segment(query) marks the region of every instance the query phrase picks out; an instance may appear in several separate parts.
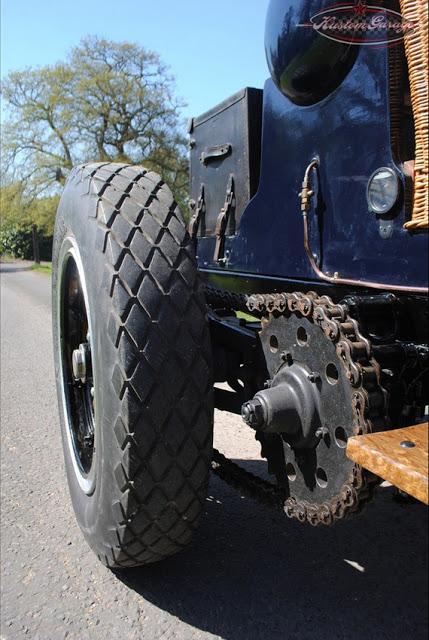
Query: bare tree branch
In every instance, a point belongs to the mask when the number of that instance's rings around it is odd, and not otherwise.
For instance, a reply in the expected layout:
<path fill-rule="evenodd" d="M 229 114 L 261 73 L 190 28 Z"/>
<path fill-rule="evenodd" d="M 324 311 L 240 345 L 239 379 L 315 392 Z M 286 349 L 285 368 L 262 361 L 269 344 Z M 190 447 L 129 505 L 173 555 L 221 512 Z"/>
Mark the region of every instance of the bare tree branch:
<path fill-rule="evenodd" d="M 8 111 L 8 118 L 4 128 L 4 147 L 3 162 L 8 173 L 23 181 L 28 193 L 40 190 L 48 191 L 54 188 L 56 176 L 65 172 L 78 162 L 94 160 L 123 160 L 147 165 L 163 174 L 164 179 L 180 191 L 179 198 L 184 196 L 187 179 L 186 149 L 181 138 L 179 115 L 181 104 L 175 97 L 173 81 L 157 54 L 130 43 L 117 43 L 89 36 L 72 50 L 68 61 L 53 66 L 14 72 L 7 77 L 3 85 L 3 95 Z"/>

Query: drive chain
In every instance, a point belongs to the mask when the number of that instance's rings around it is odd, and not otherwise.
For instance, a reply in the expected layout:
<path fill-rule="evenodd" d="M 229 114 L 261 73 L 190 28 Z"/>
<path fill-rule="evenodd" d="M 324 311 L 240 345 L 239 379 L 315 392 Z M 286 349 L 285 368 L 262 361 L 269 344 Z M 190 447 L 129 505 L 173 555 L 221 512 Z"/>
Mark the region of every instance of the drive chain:
<path fill-rule="evenodd" d="M 244 305 L 250 313 L 263 317 L 263 322 L 269 322 L 272 316 L 299 314 L 320 327 L 325 335 L 335 346 L 338 357 L 342 363 L 352 391 L 352 408 L 356 435 L 368 433 L 387 423 L 386 410 L 386 393 L 380 383 L 380 367 L 373 357 L 369 340 L 361 333 L 357 321 L 349 316 L 347 305 L 334 303 L 331 298 L 311 291 L 306 294 L 300 293 L 255 294 L 249 296 L 220 291 L 211 287 L 206 290 L 208 300 L 212 304 L 221 300 L 230 308 L 243 309 Z M 285 496 L 284 490 L 248 472 L 226 458 L 218 451 L 214 450 L 212 466 L 214 473 L 246 495 L 253 497 L 266 504 L 282 506 L 287 516 L 312 525 L 329 524 L 359 510 L 370 499 L 377 479 L 358 465 L 353 465 L 351 473 L 335 498 L 321 504 Z"/>

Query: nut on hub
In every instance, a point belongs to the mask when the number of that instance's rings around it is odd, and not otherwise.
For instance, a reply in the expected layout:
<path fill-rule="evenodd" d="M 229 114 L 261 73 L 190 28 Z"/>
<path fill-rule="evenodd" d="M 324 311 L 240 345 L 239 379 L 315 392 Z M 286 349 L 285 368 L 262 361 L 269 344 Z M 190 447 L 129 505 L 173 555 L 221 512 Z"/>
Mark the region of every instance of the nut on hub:
<path fill-rule="evenodd" d="M 76 381 L 80 381 L 83 383 L 85 383 L 87 377 L 88 367 L 88 355 L 89 347 L 88 343 L 81 343 L 78 348 L 73 351 L 72 356 L 72 363 L 73 375 Z"/>
<path fill-rule="evenodd" d="M 242 405 L 241 412 L 242 418 L 244 422 L 250 426 L 255 429 L 262 427 L 264 425 L 266 418 L 264 412 L 264 408 L 260 400 L 255 397 L 254 399 L 247 402 Z"/>

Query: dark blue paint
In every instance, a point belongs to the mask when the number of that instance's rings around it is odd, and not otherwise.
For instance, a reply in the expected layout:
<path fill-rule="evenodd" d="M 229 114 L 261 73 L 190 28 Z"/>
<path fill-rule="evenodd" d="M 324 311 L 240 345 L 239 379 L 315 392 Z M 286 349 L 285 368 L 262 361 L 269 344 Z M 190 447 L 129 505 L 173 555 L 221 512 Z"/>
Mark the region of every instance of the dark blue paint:
<path fill-rule="evenodd" d="M 289 0 L 271 0 L 267 13 L 265 35 L 266 58 L 271 75 L 277 87 L 296 104 L 306 105 L 313 104 L 328 95 L 339 86 L 354 64 L 358 51 L 357 47 L 335 41 L 329 38 L 319 36 L 312 27 L 310 21 L 311 16 L 333 3 L 329 0 Z"/>
<path fill-rule="evenodd" d="M 364 46 L 359 48 L 355 64 L 338 88 L 321 101 L 309 106 L 298 106 L 280 92 L 271 79 L 265 83 L 264 97 L 261 178 L 258 192 L 244 211 L 237 235 L 226 239 L 225 250 L 228 261 L 221 271 L 237 271 L 286 278 L 300 278 L 319 281 L 309 265 L 303 249 L 302 220 L 298 195 L 306 166 L 315 155 L 320 161 L 320 186 L 325 206 L 317 221 L 313 210 L 310 215 L 312 246 L 320 259 L 323 270 L 330 273 L 339 272 L 342 277 L 371 280 L 392 284 L 422 286 L 427 285 L 427 233 L 412 234 L 402 228 L 408 217 L 401 202 L 393 222 L 393 232 L 390 238 L 381 238 L 377 216 L 367 210 L 366 189 L 368 179 L 376 168 L 386 166 L 394 168 L 403 180 L 400 170 L 395 164 L 390 147 L 387 57 L 388 49 Z M 218 268 L 212 261 L 214 238 L 201 238 L 198 243 L 199 268 Z"/>

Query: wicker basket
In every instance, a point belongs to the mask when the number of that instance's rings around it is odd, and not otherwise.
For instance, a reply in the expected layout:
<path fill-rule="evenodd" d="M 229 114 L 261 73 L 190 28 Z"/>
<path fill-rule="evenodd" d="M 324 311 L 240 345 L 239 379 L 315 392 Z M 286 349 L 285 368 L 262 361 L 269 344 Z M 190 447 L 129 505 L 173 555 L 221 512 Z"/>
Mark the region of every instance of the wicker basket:
<path fill-rule="evenodd" d="M 407 230 L 427 229 L 429 225 L 429 205 L 428 192 L 429 188 L 428 169 L 428 120 L 429 116 L 428 103 L 428 73 L 429 69 L 428 52 L 428 5 L 427 0 L 400 0 L 402 16 L 405 21 L 413 23 L 414 27 L 413 31 L 405 35 L 405 51 L 408 65 L 411 94 L 411 98 L 415 127 L 415 163 L 413 208 L 411 220 L 404 225 Z"/>

